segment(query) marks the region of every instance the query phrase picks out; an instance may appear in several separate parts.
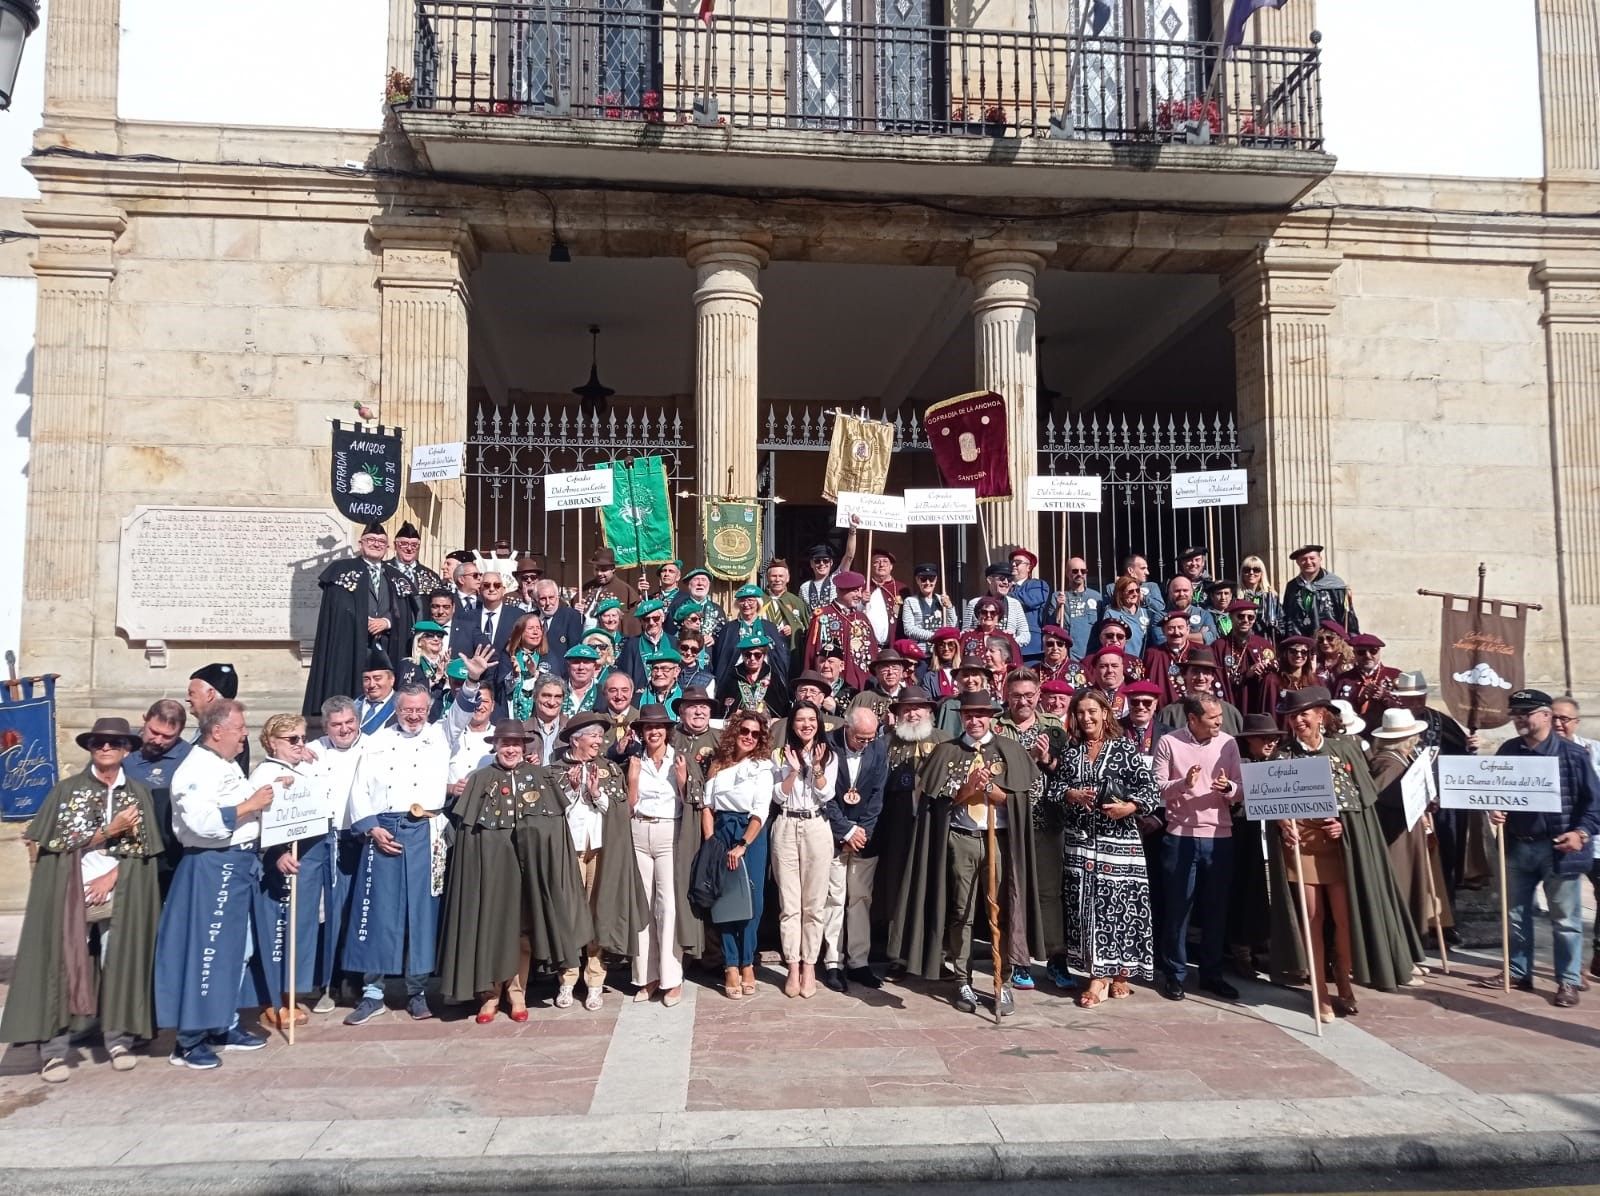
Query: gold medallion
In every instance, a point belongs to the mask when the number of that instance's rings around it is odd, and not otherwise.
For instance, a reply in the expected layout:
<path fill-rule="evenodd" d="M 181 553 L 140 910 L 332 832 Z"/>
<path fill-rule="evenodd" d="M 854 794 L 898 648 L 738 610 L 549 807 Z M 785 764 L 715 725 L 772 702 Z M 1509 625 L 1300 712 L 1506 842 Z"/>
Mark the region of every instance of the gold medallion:
<path fill-rule="evenodd" d="M 861 796 L 857 788 L 851 787 L 845 793 L 842 798 L 843 802 L 847 805 L 853 806 L 859 804 L 861 800 Z"/>

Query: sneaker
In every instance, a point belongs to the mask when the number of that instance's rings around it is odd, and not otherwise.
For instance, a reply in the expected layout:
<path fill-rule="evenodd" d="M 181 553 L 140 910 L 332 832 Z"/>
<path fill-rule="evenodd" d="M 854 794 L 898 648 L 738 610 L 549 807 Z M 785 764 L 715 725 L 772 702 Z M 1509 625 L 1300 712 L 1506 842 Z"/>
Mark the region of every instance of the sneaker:
<path fill-rule="evenodd" d="M 192 1069 L 205 1070 L 215 1069 L 221 1066 L 221 1060 L 209 1044 L 202 1042 L 185 1051 L 176 1046 L 169 1058 L 169 1062 L 173 1065 Z"/>
<path fill-rule="evenodd" d="M 139 1057 L 133 1053 L 130 1047 L 119 1043 L 108 1048 L 109 1061 L 114 1070 L 123 1071 L 131 1070 L 137 1065 Z"/>
<path fill-rule="evenodd" d="M 970 984 L 962 984 L 953 1002 L 954 1009 L 964 1013 L 974 1013 L 977 1009 L 977 998 Z"/>
<path fill-rule="evenodd" d="M 1002 985 L 998 1010 L 1000 1017 L 1011 1016 L 1015 1011 L 1015 1004 L 1011 987 Z"/>
<path fill-rule="evenodd" d="M 428 1004 L 425 994 L 415 993 L 408 999 L 407 1009 L 409 1016 L 415 1021 L 429 1020 L 434 1016 Z"/>
<path fill-rule="evenodd" d="M 572 1007 L 574 998 L 574 985 L 561 985 L 554 1000 L 555 1007 L 563 1009 Z"/>
<path fill-rule="evenodd" d="M 220 1046 L 227 1051 L 252 1051 L 264 1048 L 268 1041 L 267 1036 L 252 1033 L 239 1026 L 234 1026 L 221 1035 L 212 1036 L 211 1043 L 213 1047 Z"/>
<path fill-rule="evenodd" d="M 343 1023 L 348 1026 L 361 1026 L 383 1012 L 385 1008 L 382 999 L 363 996 L 349 1014 L 344 1018 Z"/>
<path fill-rule="evenodd" d="M 1060 960 L 1052 960 L 1047 965 L 1047 974 L 1052 983 L 1059 989 L 1067 991 L 1075 990 L 1078 986 L 1078 982 L 1070 973 L 1064 961 Z"/>
<path fill-rule="evenodd" d="M 1237 1001 L 1240 997 L 1239 990 L 1220 975 L 1216 976 L 1209 976 L 1201 975 L 1199 986 L 1202 990 L 1227 1001 Z"/>
<path fill-rule="evenodd" d="M 318 1015 L 325 1015 L 333 1013 L 337 1006 L 331 991 L 325 990 L 319 998 L 313 1007 L 312 1012 Z"/>
<path fill-rule="evenodd" d="M 1013 967 L 1010 979 L 1011 985 L 1018 989 L 1025 990 L 1034 990 L 1035 982 L 1029 967 L 1019 965 Z"/>
<path fill-rule="evenodd" d="M 70 1077 L 70 1069 L 65 1059 L 56 1058 L 44 1061 L 39 1073 L 41 1080 L 46 1083 L 57 1084 L 65 1082 Z"/>

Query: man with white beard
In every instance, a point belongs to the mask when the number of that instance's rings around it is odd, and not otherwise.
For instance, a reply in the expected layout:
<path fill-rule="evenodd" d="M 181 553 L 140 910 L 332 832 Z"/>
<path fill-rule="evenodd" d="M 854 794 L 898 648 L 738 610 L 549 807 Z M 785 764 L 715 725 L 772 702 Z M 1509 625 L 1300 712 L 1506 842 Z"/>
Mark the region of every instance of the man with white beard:
<path fill-rule="evenodd" d="M 902 690 L 892 708 L 894 719 L 889 740 L 888 777 L 873 842 L 877 857 L 871 907 L 874 945 L 880 950 L 896 910 L 902 880 L 913 837 L 915 820 L 914 790 L 919 769 L 934 746 L 951 738 L 947 733 L 935 727 L 933 718 L 934 700 L 922 686 L 909 686 Z"/>

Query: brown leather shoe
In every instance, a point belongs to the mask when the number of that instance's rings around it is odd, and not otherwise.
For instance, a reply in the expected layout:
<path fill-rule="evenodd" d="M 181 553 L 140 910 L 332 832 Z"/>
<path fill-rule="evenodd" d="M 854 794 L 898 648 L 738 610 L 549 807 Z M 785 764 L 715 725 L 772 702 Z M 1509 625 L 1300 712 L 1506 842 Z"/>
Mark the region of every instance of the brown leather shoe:
<path fill-rule="evenodd" d="M 1558 984 L 1553 1003 L 1556 1007 L 1569 1008 L 1579 1004 L 1579 992 L 1573 985 L 1564 984 Z"/>

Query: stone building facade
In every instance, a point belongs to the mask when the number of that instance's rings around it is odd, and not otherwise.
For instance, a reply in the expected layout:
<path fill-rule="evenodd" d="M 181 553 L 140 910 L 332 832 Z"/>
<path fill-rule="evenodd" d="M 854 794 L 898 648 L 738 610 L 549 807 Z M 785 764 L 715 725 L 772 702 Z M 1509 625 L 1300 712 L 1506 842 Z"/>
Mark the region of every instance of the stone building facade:
<path fill-rule="evenodd" d="M 908 401 L 952 340 L 970 336 L 968 389 L 998 389 L 1011 405 L 1016 460 L 1031 461 L 1038 424 L 1038 340 L 1046 279 L 1075 274 L 1166 279 L 1211 278 L 1231 343 L 1229 387 L 1251 491 L 1239 543 L 1267 558 L 1280 586 L 1297 543 L 1318 540 L 1390 644 L 1390 662 L 1436 669 L 1437 604 L 1416 588 L 1468 590 L 1487 559 L 1492 593 L 1544 605 L 1530 626 L 1528 677 L 1556 689 L 1600 692 L 1593 614 L 1600 610 L 1600 176 L 1600 7 L 1592 0 L 1539 0 L 1545 178 L 1513 180 L 1341 174 L 1321 148 L 1167 144 L 1138 162 L 1109 141 L 967 137 L 533 117 L 401 101 L 376 133 L 118 119 L 118 0 L 52 0 L 47 13 L 45 110 L 28 165 L 41 195 L 26 207 L 38 297 L 21 652 L 31 671 L 60 673 L 64 730 L 112 710 L 134 715 L 208 659 L 232 659 L 256 716 L 296 706 L 305 674 L 296 642 L 173 641 L 157 653 L 118 624 L 118 565 L 125 519 L 139 506 L 327 508 L 328 424 L 365 402 L 416 445 L 463 439 L 472 403 L 508 390 L 561 391 L 565 384 L 520 379 L 517 338 L 484 331 L 516 322 L 514 306 L 485 300 L 490 269 L 527 270 L 528 286 L 552 284 L 557 239 L 593 286 L 639 262 L 679 291 L 669 314 L 686 366 L 648 394 L 672 397 L 692 443 L 694 475 L 724 493 L 757 493 L 760 401 L 783 374 L 759 367 L 786 329 L 772 313 L 789 280 L 920 268 L 945 297 L 919 314 L 930 348 L 899 363 Z M 463 484 L 408 489 L 401 512 L 424 528 L 430 559 L 464 542 L 471 498 Z M 1311 48 L 1316 5 L 1305 0 L 1264 16 L 1252 44 Z M 416 3 L 391 2 L 390 67 L 416 75 Z M 1017 500 L 991 512 L 992 542 L 1037 543 L 1047 533 Z M 172 585 L 229 575 L 227 554 L 172 562 Z M 789 345 L 786 361 L 827 356 L 827 345 Z"/>

